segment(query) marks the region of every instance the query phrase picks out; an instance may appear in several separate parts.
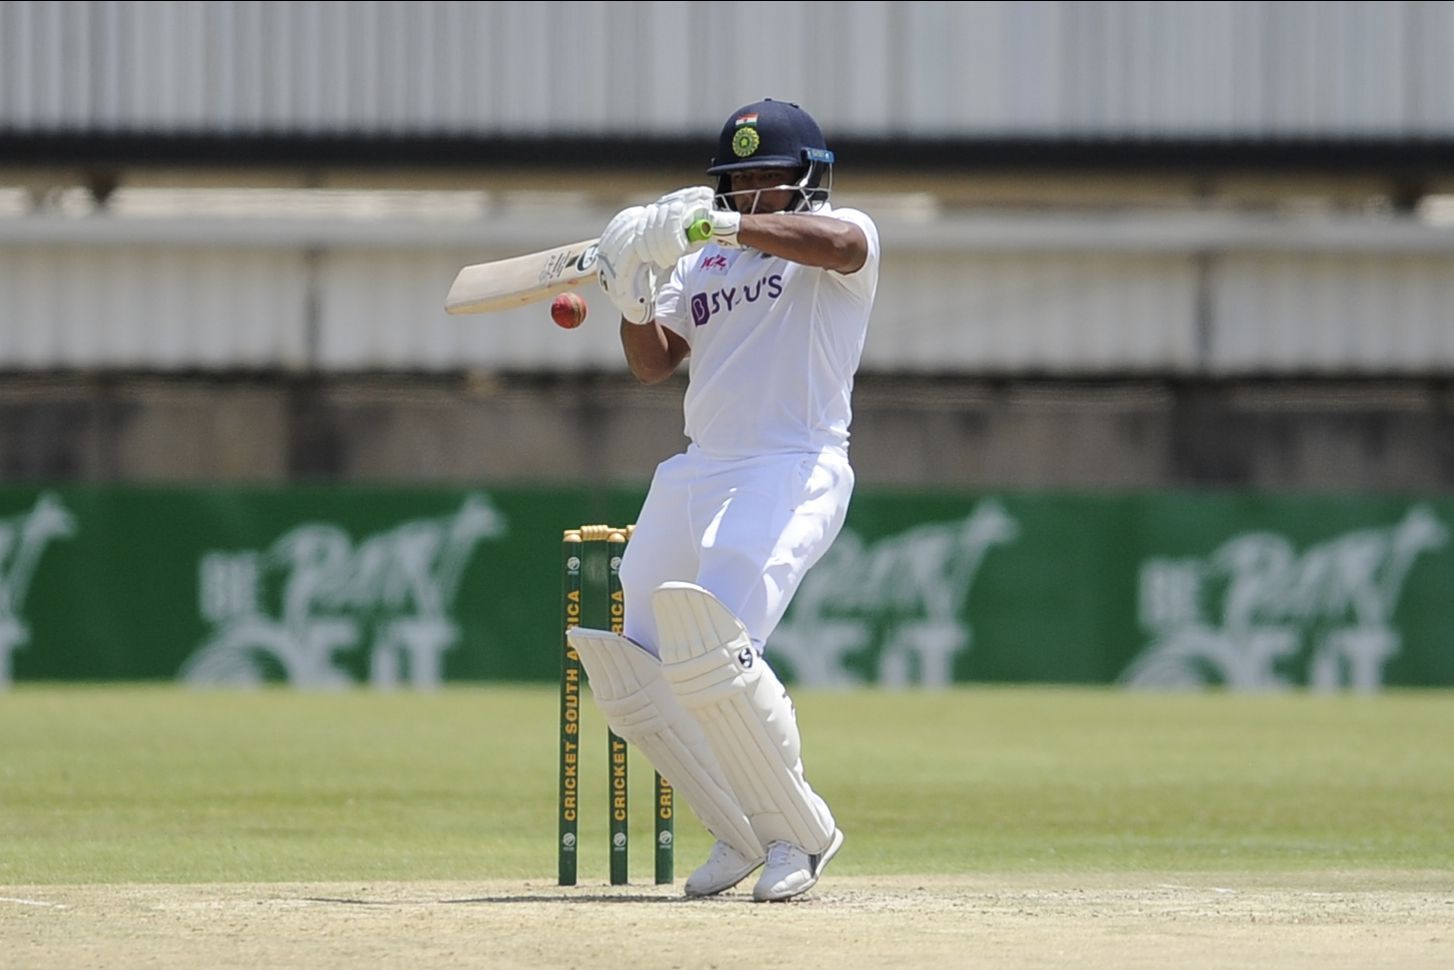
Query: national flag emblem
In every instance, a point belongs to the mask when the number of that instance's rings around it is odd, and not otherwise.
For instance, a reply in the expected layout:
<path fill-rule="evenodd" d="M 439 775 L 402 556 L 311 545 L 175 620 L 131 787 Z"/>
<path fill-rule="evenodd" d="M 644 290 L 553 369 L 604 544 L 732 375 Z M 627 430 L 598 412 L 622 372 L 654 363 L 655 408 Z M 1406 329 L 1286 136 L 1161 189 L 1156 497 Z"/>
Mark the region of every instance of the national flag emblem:
<path fill-rule="evenodd" d="M 758 121 L 758 113 L 752 113 L 737 117 L 735 122 L 736 126 L 755 126 Z"/>

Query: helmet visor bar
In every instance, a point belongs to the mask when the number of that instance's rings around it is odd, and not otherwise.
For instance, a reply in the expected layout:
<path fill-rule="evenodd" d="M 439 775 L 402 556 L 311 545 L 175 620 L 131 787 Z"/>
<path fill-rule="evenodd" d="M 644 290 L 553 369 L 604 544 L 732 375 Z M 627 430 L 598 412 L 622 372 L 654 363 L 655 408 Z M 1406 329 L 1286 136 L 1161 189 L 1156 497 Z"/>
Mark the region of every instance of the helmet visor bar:
<path fill-rule="evenodd" d="M 809 185 L 813 172 L 809 166 L 796 181 L 772 186 L 738 190 L 719 191 L 716 196 L 716 204 L 719 209 L 734 210 L 741 213 L 754 213 L 759 211 L 761 194 L 785 191 L 795 193 L 797 198 L 783 210 L 788 212 L 807 211 L 818 208 L 826 199 L 831 190 L 832 172 L 830 167 L 822 174 L 820 184 L 816 186 Z M 721 180 L 724 186 L 730 185 L 730 180 L 726 176 Z"/>

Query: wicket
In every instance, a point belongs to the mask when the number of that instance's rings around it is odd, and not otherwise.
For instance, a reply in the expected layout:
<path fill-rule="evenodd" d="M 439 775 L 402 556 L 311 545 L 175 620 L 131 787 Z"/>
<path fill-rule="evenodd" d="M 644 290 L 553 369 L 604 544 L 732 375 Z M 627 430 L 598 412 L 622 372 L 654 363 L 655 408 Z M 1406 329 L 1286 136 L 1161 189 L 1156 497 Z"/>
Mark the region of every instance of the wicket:
<path fill-rule="evenodd" d="M 558 810 L 558 884 L 576 885 L 579 805 L 579 742 L 582 669 L 579 657 L 566 638 L 569 631 L 584 621 L 588 627 L 622 634 L 624 627 L 624 598 L 620 582 L 620 565 L 632 527 L 590 525 L 564 531 L 562 557 L 562 643 Z M 629 814 L 627 749 L 624 741 L 607 728 L 608 756 L 609 869 L 612 886 L 628 883 Z M 655 776 L 655 883 L 668 884 L 674 880 L 674 850 L 673 793 L 670 785 L 658 772 Z M 604 547 L 604 562 L 597 553 Z"/>

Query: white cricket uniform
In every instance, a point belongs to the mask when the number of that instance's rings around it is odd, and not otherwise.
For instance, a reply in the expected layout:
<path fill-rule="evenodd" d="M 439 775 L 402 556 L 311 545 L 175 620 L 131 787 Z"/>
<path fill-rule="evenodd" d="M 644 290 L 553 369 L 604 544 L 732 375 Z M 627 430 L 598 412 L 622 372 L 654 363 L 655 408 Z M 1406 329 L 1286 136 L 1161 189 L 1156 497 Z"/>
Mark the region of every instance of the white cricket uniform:
<path fill-rule="evenodd" d="M 711 592 L 742 621 L 759 652 L 780 620 L 806 571 L 825 553 L 842 527 L 855 478 L 847 457 L 853 381 L 863 348 L 878 278 L 879 244 L 876 226 L 866 213 L 823 206 L 814 213 L 859 225 L 868 239 L 868 259 L 850 275 L 798 264 L 751 249 L 729 249 L 711 245 L 680 260 L 656 300 L 656 321 L 689 342 L 689 383 L 684 405 L 688 450 L 659 464 L 622 566 L 626 635 L 656 653 L 657 635 L 649 596 L 663 581 L 692 581 Z"/>

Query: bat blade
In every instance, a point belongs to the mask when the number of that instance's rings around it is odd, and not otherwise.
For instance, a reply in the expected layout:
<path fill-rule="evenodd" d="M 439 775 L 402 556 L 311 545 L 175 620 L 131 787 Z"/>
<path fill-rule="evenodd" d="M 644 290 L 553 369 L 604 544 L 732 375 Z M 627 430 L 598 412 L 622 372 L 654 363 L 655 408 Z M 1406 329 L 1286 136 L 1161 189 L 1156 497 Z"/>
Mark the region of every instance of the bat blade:
<path fill-rule="evenodd" d="M 595 276 L 598 239 L 592 239 L 535 253 L 466 266 L 459 271 L 446 296 L 445 311 L 453 315 L 485 313 L 522 306 L 545 299 L 582 284 Z"/>

